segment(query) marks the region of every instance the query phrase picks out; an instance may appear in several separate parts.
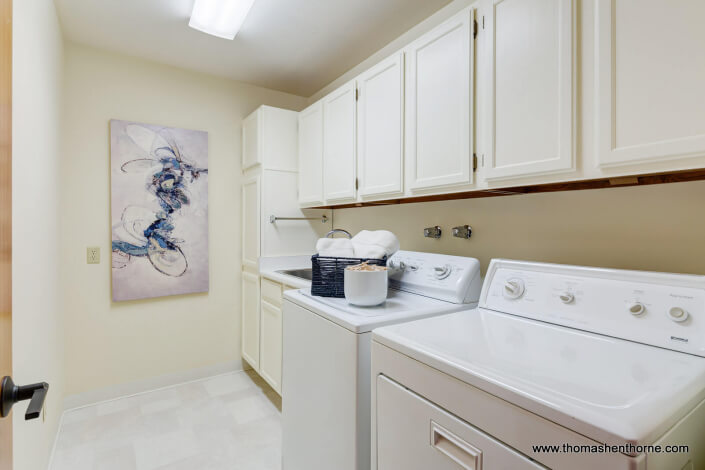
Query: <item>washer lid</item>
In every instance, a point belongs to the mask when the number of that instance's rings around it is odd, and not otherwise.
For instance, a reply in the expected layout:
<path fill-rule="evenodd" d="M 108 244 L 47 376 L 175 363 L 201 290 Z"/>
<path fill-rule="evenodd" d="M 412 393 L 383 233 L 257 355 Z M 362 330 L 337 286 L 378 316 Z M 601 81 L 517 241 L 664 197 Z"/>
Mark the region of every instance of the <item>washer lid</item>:
<path fill-rule="evenodd" d="M 374 340 L 461 380 L 602 443 L 621 445 L 629 443 L 636 445 L 652 444 L 705 398 L 705 358 L 482 309 L 478 309 L 381 328 L 373 333 Z"/>
<path fill-rule="evenodd" d="M 457 304 L 418 295 L 393 289 L 389 289 L 387 301 L 379 306 L 369 307 L 358 307 L 351 305 L 343 298 L 333 298 L 312 296 L 307 288 L 296 291 L 288 291 L 284 293 L 284 298 L 348 329 L 356 333 L 364 333 L 380 326 L 458 311 L 473 305 L 463 304 Z"/>

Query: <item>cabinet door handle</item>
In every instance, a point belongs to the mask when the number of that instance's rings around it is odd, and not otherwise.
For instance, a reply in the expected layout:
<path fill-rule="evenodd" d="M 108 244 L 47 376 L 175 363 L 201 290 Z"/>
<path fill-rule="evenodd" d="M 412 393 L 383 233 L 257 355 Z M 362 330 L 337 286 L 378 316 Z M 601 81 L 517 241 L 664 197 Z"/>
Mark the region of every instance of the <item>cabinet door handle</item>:
<path fill-rule="evenodd" d="M 452 460 L 466 470 L 481 470 L 482 466 L 482 451 L 444 428 L 431 420 L 431 446 Z"/>

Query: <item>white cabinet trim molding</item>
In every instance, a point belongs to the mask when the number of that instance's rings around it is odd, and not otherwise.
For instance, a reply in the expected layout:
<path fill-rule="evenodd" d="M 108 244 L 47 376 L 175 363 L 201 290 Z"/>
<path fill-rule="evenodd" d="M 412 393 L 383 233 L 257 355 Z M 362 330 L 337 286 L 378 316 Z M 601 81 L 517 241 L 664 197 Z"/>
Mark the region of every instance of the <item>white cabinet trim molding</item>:
<path fill-rule="evenodd" d="M 550 174 L 575 170 L 576 136 L 576 42 L 575 38 L 576 24 L 576 0 L 557 0 L 559 8 L 558 17 L 558 105 L 557 154 L 525 162 L 508 165 L 499 165 L 496 159 L 496 103 L 497 97 L 495 84 L 496 80 L 496 9 L 504 0 L 490 0 L 486 21 L 486 28 L 483 32 L 487 49 L 487 91 L 488 95 L 486 117 L 489 121 L 487 127 L 488 165 L 485 172 L 485 179 L 489 181 L 493 180 L 517 178 L 537 174 Z M 528 121 L 532 116 L 526 116 Z M 517 77 L 518 82 L 522 79 Z"/>

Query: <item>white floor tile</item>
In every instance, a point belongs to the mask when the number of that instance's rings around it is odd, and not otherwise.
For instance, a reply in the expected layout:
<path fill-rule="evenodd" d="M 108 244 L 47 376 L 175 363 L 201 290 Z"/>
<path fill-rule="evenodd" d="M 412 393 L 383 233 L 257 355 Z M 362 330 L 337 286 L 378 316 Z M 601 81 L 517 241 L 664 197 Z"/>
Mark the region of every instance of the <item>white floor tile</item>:
<path fill-rule="evenodd" d="M 280 401 L 275 398 L 271 389 L 251 373 L 239 372 L 66 412 L 58 438 L 52 470 L 152 470 L 161 469 L 236 470 L 279 470 L 281 458 L 281 428 Z"/>

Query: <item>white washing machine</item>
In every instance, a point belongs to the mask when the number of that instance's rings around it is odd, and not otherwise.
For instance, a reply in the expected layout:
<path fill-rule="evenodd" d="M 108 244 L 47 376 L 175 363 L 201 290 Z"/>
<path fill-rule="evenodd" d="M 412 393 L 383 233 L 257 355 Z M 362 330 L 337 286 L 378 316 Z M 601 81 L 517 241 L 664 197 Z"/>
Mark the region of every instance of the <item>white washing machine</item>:
<path fill-rule="evenodd" d="M 705 470 L 705 277 L 493 260 L 486 276 L 479 308 L 375 330 L 372 351 L 373 377 L 373 423 L 372 468 L 376 470 L 453 469 L 479 470 L 552 468 L 556 469 Z"/>
<path fill-rule="evenodd" d="M 387 301 L 380 306 L 366 308 L 350 306 L 345 299 L 314 297 L 307 290 L 289 291 L 284 294 L 283 319 L 283 360 L 282 401 L 283 441 L 282 458 L 284 470 L 362 470 L 370 467 L 370 377 L 371 330 L 377 327 L 453 312 L 477 305 L 482 283 L 477 259 L 416 252 L 400 251 L 390 258 L 389 293 Z"/>

